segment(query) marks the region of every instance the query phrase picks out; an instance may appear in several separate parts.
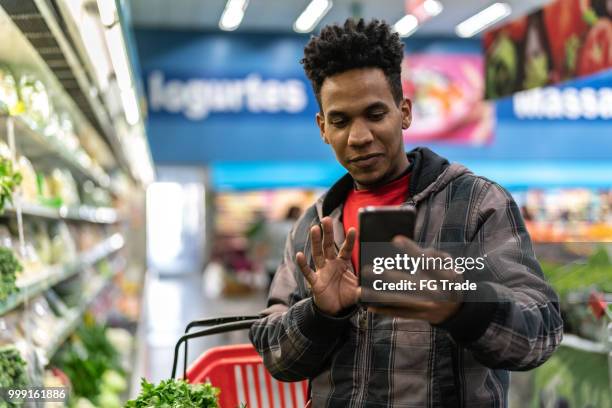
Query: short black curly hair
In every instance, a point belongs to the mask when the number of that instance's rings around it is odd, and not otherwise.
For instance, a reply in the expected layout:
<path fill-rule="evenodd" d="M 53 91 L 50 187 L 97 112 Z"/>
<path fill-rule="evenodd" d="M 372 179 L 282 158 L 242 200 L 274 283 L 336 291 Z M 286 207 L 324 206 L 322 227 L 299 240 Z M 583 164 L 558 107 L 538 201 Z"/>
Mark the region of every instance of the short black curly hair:
<path fill-rule="evenodd" d="M 374 19 L 367 23 L 362 18 L 357 21 L 349 17 L 342 26 L 338 24 L 325 26 L 318 36 L 312 36 L 304 49 L 304 58 L 300 61 L 303 65 L 306 74 L 311 82 L 318 102 L 321 108 L 320 92 L 324 81 L 327 77 L 356 68 L 380 68 L 384 73 L 389 83 L 394 100 L 398 105 L 403 98 L 401 79 L 401 64 L 403 57 L 403 44 L 398 34 L 392 31 L 390 26 L 386 22 Z"/>

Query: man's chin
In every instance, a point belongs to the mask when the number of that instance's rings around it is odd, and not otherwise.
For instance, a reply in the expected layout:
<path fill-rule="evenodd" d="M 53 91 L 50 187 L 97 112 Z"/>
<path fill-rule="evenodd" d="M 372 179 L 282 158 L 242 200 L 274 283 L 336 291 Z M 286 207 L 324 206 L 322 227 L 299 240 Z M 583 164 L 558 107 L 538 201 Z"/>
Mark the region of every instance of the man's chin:
<path fill-rule="evenodd" d="M 361 172 L 357 174 L 352 174 L 354 181 L 365 188 L 374 187 L 381 184 L 384 180 L 384 173 L 374 172 Z"/>

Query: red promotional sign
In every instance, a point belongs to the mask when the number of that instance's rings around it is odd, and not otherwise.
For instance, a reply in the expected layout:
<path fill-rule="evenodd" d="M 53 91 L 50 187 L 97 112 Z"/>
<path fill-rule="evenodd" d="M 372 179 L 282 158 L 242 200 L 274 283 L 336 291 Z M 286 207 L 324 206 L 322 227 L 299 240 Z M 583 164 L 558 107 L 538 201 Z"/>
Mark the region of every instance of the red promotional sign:
<path fill-rule="evenodd" d="M 403 64 L 402 79 L 404 94 L 413 101 L 413 121 L 411 126 L 404 134 L 405 142 L 412 144 L 432 141 L 456 144 L 479 145 L 485 144 L 492 139 L 494 124 L 494 113 L 491 104 L 482 100 L 484 88 L 483 73 L 483 58 L 477 55 L 455 54 L 413 54 L 406 57 Z"/>
<path fill-rule="evenodd" d="M 557 0 L 540 10 L 485 34 L 484 41 L 486 60 L 486 97 L 495 98 L 511 94 L 518 91 L 557 83 L 574 78 L 593 74 L 612 67 L 612 0 Z"/>

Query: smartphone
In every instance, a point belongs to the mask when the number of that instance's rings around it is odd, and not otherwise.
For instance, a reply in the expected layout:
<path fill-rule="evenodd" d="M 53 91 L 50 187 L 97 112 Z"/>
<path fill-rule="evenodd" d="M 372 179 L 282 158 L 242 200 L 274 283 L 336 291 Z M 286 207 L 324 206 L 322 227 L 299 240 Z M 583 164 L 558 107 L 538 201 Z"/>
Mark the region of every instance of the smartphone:
<path fill-rule="evenodd" d="M 396 235 L 402 235 L 412 239 L 414 238 L 414 232 L 416 216 L 416 210 L 412 207 L 390 206 L 380 206 L 376 207 L 366 207 L 359 210 L 359 237 L 360 243 L 374 243 L 391 242 Z"/>
<path fill-rule="evenodd" d="M 376 207 L 365 207 L 359 211 L 359 218 L 360 286 L 370 286 L 374 280 L 380 277 L 373 273 L 372 269 L 376 257 L 394 257 L 398 250 L 393 246 L 391 242 L 395 236 L 400 235 L 413 239 L 416 219 L 416 210 L 412 207 L 390 206 L 380 206 Z M 373 297 L 366 297 L 361 300 L 363 305 L 381 303 Z"/>

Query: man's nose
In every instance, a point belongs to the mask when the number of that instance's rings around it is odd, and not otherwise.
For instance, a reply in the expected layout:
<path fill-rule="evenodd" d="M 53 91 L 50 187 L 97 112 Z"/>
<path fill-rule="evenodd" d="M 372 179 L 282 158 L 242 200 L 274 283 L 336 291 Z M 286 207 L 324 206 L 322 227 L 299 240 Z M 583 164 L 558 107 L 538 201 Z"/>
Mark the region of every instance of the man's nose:
<path fill-rule="evenodd" d="M 349 131 L 348 144 L 350 146 L 355 146 L 353 147 L 362 146 L 371 143 L 373 140 L 373 136 L 368 126 L 361 120 L 354 120 Z"/>

